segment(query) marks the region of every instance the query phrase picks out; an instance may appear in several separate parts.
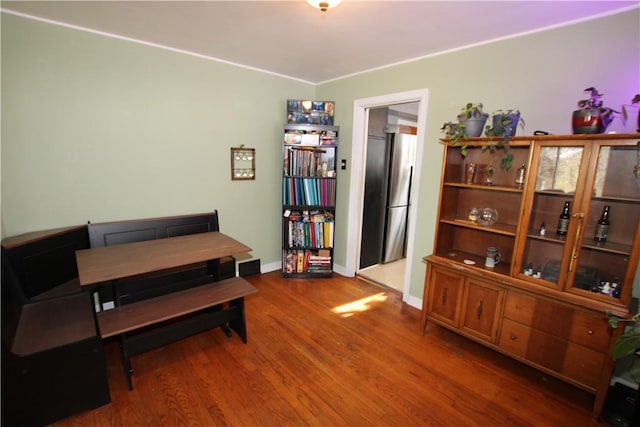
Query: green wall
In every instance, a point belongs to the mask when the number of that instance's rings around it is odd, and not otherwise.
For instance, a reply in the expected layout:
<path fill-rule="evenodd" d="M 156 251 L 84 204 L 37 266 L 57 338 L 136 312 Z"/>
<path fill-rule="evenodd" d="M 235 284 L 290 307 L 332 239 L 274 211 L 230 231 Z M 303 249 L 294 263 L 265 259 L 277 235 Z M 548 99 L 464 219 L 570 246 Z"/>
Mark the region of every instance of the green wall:
<path fill-rule="evenodd" d="M 315 87 L 292 80 L 187 55 L 3 14 L 2 21 L 2 215 L 5 237 L 34 230 L 84 223 L 202 212 L 219 209 L 222 229 L 254 249 L 253 256 L 267 263 L 280 260 L 279 206 L 280 138 L 286 115 L 286 98 L 314 98 Z M 230 181 L 230 147 L 241 144 L 256 148 L 256 181 Z"/>
<path fill-rule="evenodd" d="M 618 107 L 640 91 L 640 9 L 621 14 L 450 53 L 314 86 L 272 75 L 165 50 L 2 14 L 2 221 L 4 237 L 35 230 L 83 223 L 220 210 L 222 229 L 253 248 L 253 256 L 272 266 L 280 262 L 280 142 L 287 98 L 308 98 L 336 100 L 336 124 L 341 126 L 340 157 L 350 160 L 354 100 L 424 88 L 429 89 L 427 128 L 418 207 L 419 217 L 414 252 L 411 296 L 421 299 L 424 266 L 419 259 L 432 251 L 441 158 L 439 126 L 454 117 L 465 102 L 483 102 L 486 110 L 519 108 L 527 124 L 524 135 L 539 129 L 557 133 L 570 133 L 570 116 L 585 87 L 595 86 L 605 94 L 605 105 Z M 237 183 L 230 180 L 229 147 L 243 144 L 256 148 L 257 180 Z M 337 227 L 346 227 L 350 183 L 349 170 L 339 172 Z M 347 234 L 340 231 L 336 237 L 336 264 L 345 265 Z M 609 130 L 623 130 L 617 119 Z"/>

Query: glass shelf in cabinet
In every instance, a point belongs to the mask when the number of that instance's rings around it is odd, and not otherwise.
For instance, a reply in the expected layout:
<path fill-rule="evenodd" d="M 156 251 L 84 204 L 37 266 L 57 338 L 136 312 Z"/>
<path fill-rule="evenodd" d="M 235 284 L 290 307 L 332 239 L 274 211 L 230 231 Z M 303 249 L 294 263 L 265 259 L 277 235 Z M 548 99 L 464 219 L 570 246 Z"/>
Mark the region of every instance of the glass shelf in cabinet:
<path fill-rule="evenodd" d="M 536 196 L 549 196 L 558 197 L 573 198 L 575 194 L 571 192 L 565 192 L 561 190 L 536 190 L 535 193 Z"/>
<path fill-rule="evenodd" d="M 467 188 L 471 188 L 481 190 L 499 192 L 503 192 L 522 193 L 524 188 L 519 188 L 515 186 L 491 185 L 491 186 L 479 184 L 466 184 L 462 182 L 445 182 L 443 186 L 456 187 Z"/>
<path fill-rule="evenodd" d="M 444 223 L 467 228 L 475 229 L 481 231 L 498 234 L 501 234 L 509 236 L 515 236 L 516 232 L 516 226 L 507 224 L 500 223 L 496 223 L 490 226 L 484 226 L 477 223 L 478 222 L 471 221 L 465 218 L 442 218 L 440 221 Z"/>
<path fill-rule="evenodd" d="M 547 242 L 551 243 L 564 244 L 566 241 L 566 236 L 561 236 L 554 234 L 556 233 L 552 233 L 545 235 L 540 235 L 538 231 L 530 230 L 527 236 L 528 238 Z"/>
<path fill-rule="evenodd" d="M 610 303 L 614 302 L 620 304 L 621 299 L 620 296 L 614 296 L 610 294 L 606 294 L 596 291 L 582 288 L 574 286 L 568 291 L 570 292 L 579 295 L 585 296 L 591 299 L 598 300 L 605 302 Z"/>
<path fill-rule="evenodd" d="M 628 256 L 631 252 L 631 246 L 629 245 L 612 242 L 597 243 L 599 242 L 585 240 L 582 245 L 583 248 L 587 248 L 596 251 L 604 252 Z"/>
<path fill-rule="evenodd" d="M 640 204 L 640 199 L 634 198 L 625 197 L 609 196 L 592 196 L 591 200 L 593 201 L 614 202 L 618 202 L 630 204 Z"/>
<path fill-rule="evenodd" d="M 549 287 L 554 288 L 558 288 L 558 283 L 548 279 L 545 279 L 542 275 L 542 271 L 536 272 L 535 271 L 531 273 L 520 272 L 515 275 L 521 278 L 526 278 L 530 282 L 549 288 Z M 540 276 L 536 276 L 539 272 Z"/>

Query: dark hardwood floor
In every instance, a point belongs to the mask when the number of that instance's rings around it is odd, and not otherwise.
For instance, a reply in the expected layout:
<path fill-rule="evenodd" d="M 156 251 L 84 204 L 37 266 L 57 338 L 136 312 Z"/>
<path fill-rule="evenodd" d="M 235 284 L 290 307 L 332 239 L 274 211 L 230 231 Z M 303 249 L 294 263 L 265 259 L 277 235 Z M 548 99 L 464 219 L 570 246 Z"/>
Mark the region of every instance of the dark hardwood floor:
<path fill-rule="evenodd" d="M 590 419 L 592 396 L 432 324 L 424 337 L 420 331 L 418 310 L 402 304 L 400 293 L 359 279 L 336 276 L 331 279 L 283 279 L 278 271 L 248 278 L 260 292 L 247 298 L 248 345 L 235 336 L 229 340 L 219 328 L 132 358 L 134 390 L 127 390 L 117 343 L 106 344 L 112 404 L 59 422 L 55 426 L 410 426 L 577 426 L 602 425 Z"/>

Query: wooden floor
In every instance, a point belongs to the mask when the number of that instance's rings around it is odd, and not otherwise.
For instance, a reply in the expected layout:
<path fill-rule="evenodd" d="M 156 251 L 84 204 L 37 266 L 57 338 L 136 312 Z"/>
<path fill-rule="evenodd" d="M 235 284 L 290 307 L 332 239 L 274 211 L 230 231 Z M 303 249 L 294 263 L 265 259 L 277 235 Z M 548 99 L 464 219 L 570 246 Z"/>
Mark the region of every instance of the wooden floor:
<path fill-rule="evenodd" d="M 260 292 L 247 298 L 248 345 L 243 344 L 239 337 L 227 338 L 219 328 L 132 358 L 134 390 L 128 391 L 116 342 L 106 345 L 112 404 L 59 422 L 54 426 L 461 426 L 598 426 L 590 417 L 592 396 L 436 326 L 430 324 L 424 337 L 420 332 L 418 310 L 402 304 L 399 292 L 360 280 L 336 275 L 331 279 L 282 279 L 279 271 L 247 278 Z"/>

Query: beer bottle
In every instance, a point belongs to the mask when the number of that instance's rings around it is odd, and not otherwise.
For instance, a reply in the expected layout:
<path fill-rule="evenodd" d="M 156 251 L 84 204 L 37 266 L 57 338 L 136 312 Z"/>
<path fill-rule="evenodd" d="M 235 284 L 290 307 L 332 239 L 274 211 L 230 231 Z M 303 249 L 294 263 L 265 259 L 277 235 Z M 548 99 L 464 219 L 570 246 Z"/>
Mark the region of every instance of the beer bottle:
<path fill-rule="evenodd" d="M 610 221 L 609 220 L 609 214 L 610 206 L 605 205 L 602 212 L 601 216 L 596 225 L 594 239 L 597 242 L 605 242 L 607 238 Z"/>
<path fill-rule="evenodd" d="M 566 235 L 568 230 L 570 215 L 570 201 L 565 201 L 563 209 L 561 214 L 560 214 L 557 226 L 557 235 Z"/>

